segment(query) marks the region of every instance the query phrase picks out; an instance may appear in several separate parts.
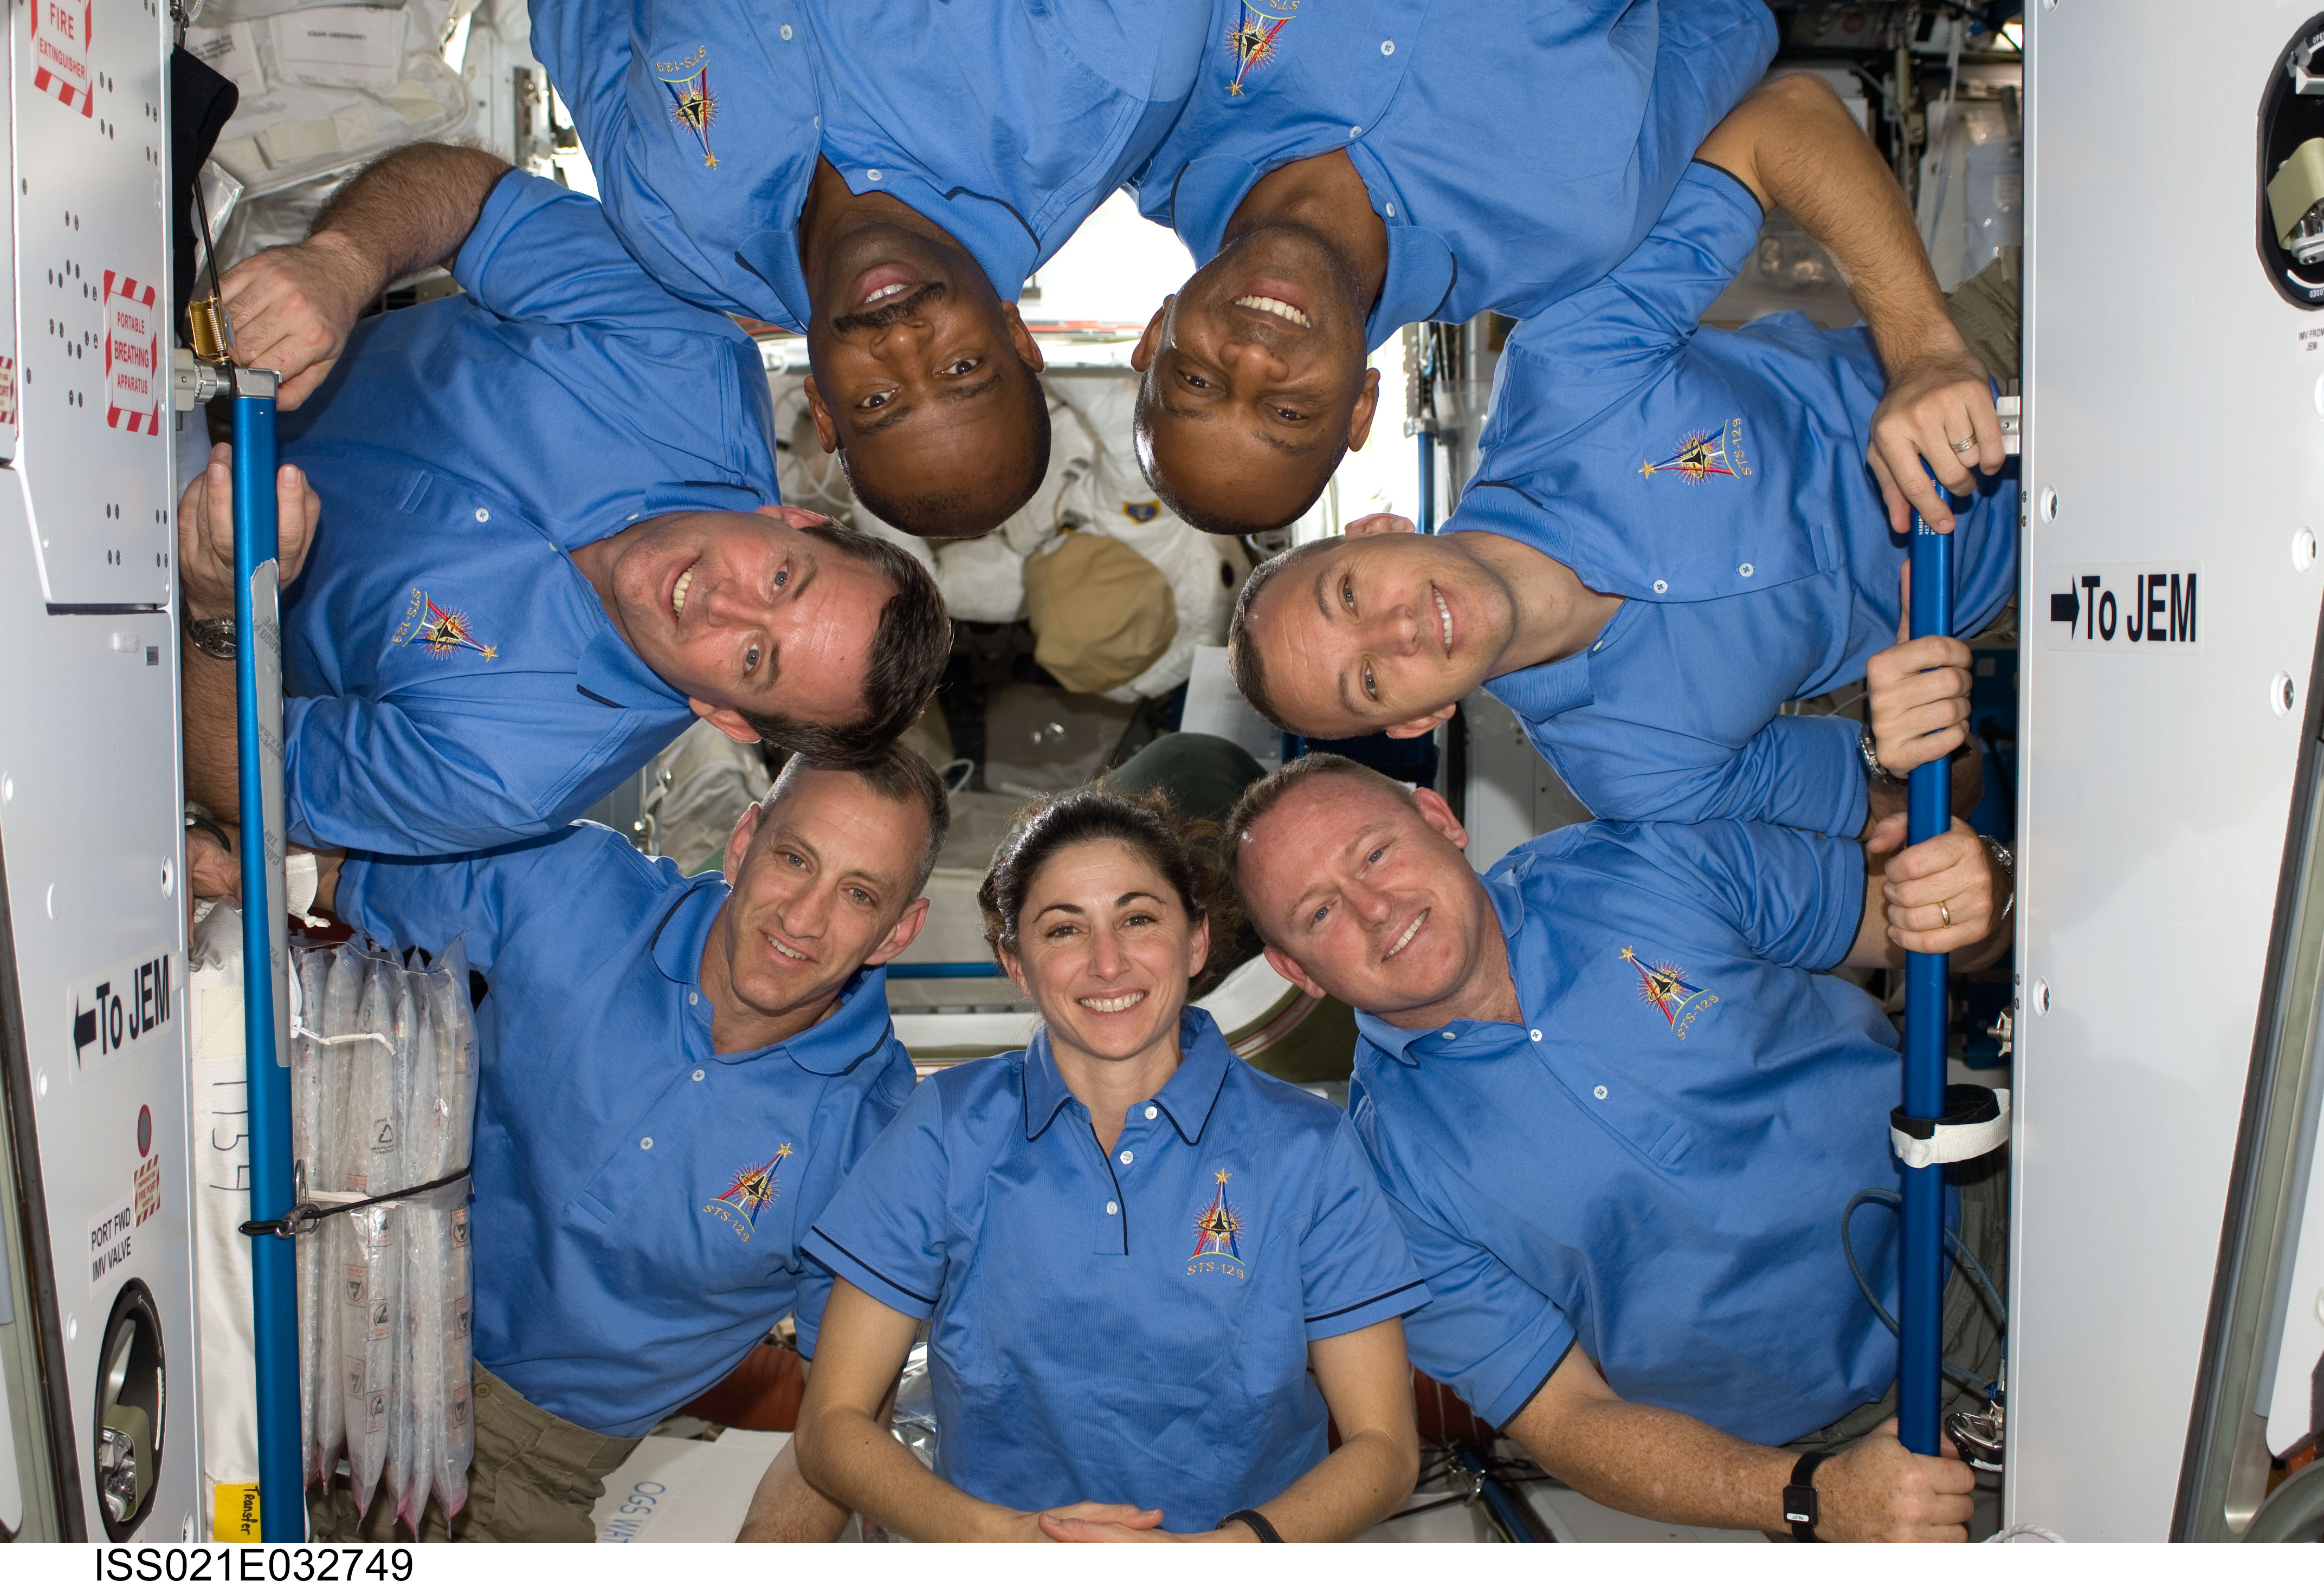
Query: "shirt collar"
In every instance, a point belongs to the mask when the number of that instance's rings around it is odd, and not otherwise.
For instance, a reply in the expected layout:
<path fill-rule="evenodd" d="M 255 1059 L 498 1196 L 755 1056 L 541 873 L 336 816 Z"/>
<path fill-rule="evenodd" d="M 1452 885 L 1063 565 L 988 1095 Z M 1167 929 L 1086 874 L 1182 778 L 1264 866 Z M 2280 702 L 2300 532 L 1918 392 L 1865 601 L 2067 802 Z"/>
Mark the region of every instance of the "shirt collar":
<path fill-rule="evenodd" d="M 853 191 L 883 191 L 944 228 L 982 268 L 993 290 L 1003 302 L 1015 302 L 1040 258 L 1040 239 L 1016 209 L 1003 202 L 959 189 L 943 191 L 910 172 L 888 169 L 878 184 L 862 183 L 860 166 L 842 173 Z M 769 285 L 788 315 L 786 328 L 804 332 L 814 310 L 799 257 L 799 241 L 795 221 L 792 226 L 760 232 L 743 240 L 735 258 Z"/>
<path fill-rule="evenodd" d="M 1452 294 L 1458 275 L 1458 262 L 1444 238 L 1431 230 L 1390 221 L 1388 226 L 1388 266 L 1379 298 L 1367 322 L 1368 346 L 1376 351 L 1406 325 L 1432 320 Z"/>
<path fill-rule="evenodd" d="M 1189 1145 L 1199 1142 L 1235 1059 L 1212 1015 L 1191 1004 L 1181 1012 L 1179 1032 L 1182 1062 L 1152 1100 L 1168 1115 L 1176 1130 Z M 1028 1141 L 1039 1138 L 1073 1096 L 1056 1068 L 1046 1027 L 1037 1032 L 1027 1051 L 1024 1067 L 1025 1132 Z"/>
<path fill-rule="evenodd" d="M 842 989 L 836 1004 L 827 1015 L 785 1041 L 754 1050 L 711 1054 L 720 1063 L 743 1063 L 779 1051 L 806 1071 L 825 1077 L 843 1074 L 885 1045 L 892 1029 L 888 1011 L 885 967 L 859 968 Z M 731 893 L 722 876 L 712 875 L 693 879 L 672 904 L 657 931 L 651 950 L 657 967 L 668 980 L 687 991 L 704 993 L 698 1002 L 687 1004 L 687 1013 L 702 1025 L 706 1039 L 714 1009 L 701 985 L 701 964 L 708 933 Z"/>

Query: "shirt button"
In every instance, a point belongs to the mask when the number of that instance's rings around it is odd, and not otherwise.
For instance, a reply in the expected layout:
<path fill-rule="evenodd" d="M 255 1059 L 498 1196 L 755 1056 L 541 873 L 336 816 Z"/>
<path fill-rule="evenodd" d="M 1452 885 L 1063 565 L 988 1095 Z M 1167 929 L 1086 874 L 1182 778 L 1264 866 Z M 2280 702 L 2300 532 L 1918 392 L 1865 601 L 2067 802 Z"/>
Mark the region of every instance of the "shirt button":
<path fill-rule="evenodd" d="M 1652 586 L 1655 592 L 1658 594 L 1666 593 L 1668 586 L 1666 581 L 1656 580 Z"/>
<path fill-rule="evenodd" d="M 482 523 L 489 521 L 490 516 L 488 509 L 480 507 L 475 509 L 474 515 L 475 521 Z"/>
<path fill-rule="evenodd" d="M 698 991 L 690 990 L 687 998 L 689 1004 L 698 1004 L 700 999 Z"/>
<path fill-rule="evenodd" d="M 641 1150 L 650 1150 L 653 1143 L 651 1136 L 641 1138 L 640 1146 Z"/>
<path fill-rule="evenodd" d="M 1352 138 L 1360 136 L 1363 131 L 1361 125 L 1351 126 L 1350 136 Z"/>
<path fill-rule="evenodd" d="M 1600 1085 L 1594 1088 L 1593 1096 L 1600 1100 L 1607 1099 L 1608 1090 L 1605 1086 Z"/>
<path fill-rule="evenodd" d="M 783 24 L 779 30 L 780 38 L 788 41 L 793 36 L 792 27 L 788 24 Z"/>
<path fill-rule="evenodd" d="M 1393 218 L 1396 213 L 1395 206 L 1391 203 L 1387 203 L 1385 206 L 1385 214 L 1387 217 Z"/>
<path fill-rule="evenodd" d="M 1382 41 L 1380 48 L 1380 53 L 1384 56 L 1393 56 L 1396 47 L 1394 41 L 1390 40 Z"/>
<path fill-rule="evenodd" d="M 1118 1212 L 1118 1203 L 1110 1200 L 1106 1205 L 1106 1213 L 1110 1215 L 1116 1215 Z"/>
<path fill-rule="evenodd" d="M 1452 1041 L 1456 1039 L 1456 1033 L 1448 1029 L 1441 1032 L 1442 1039 L 1448 1041 Z"/>
<path fill-rule="evenodd" d="M 1134 1159 L 1134 1154 L 1131 1151 L 1126 1150 L 1120 1153 L 1119 1159 L 1120 1162 L 1126 1166 L 1131 1164 Z"/>
<path fill-rule="evenodd" d="M 1536 1029 L 1529 1032 L 1531 1040 L 1538 1043 L 1542 1039 L 1542 1032 Z"/>
<path fill-rule="evenodd" d="M 869 170 L 866 173 L 868 180 L 877 183 L 882 179 L 882 173 L 877 170 Z"/>
<path fill-rule="evenodd" d="M 1741 576 L 1747 578 L 1753 576 L 1754 567 L 1752 564 L 1747 563 L 1739 565 L 1738 572 Z"/>
<path fill-rule="evenodd" d="M 704 1080 L 706 1073 L 704 1069 L 698 1069 L 692 1072 L 692 1079 L 696 1082 Z"/>
<path fill-rule="evenodd" d="M 1149 1120 L 1155 1119 L 1158 1114 L 1158 1108 L 1155 1105 L 1148 1105 L 1144 1111 L 1144 1116 Z"/>

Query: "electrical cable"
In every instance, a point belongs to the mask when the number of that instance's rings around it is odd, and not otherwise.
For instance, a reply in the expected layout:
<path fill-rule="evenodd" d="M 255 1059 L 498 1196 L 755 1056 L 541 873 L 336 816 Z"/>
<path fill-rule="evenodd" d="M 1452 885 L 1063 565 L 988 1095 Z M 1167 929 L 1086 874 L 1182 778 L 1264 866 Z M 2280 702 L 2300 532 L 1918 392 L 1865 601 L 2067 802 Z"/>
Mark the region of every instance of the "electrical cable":
<path fill-rule="evenodd" d="M 1853 1197 L 1843 1210 L 1840 1233 L 1843 1253 L 1860 1292 L 1880 1322 L 1893 1334 L 1898 1334 L 1898 1324 L 1875 1295 L 1853 1250 L 1849 1226 L 1855 1210 L 1868 1202 L 1875 1202 L 1900 1213 L 1903 1198 L 1899 1193 L 1879 1188 L 1866 1188 Z M 1944 1241 L 1958 1261 L 1965 1265 L 1997 1324 L 1998 1334 L 2006 1337 L 2006 1308 L 1978 1258 L 1952 1230 L 1944 1231 Z M 1945 1357 L 1939 1362 L 1945 1375 L 1969 1390 L 1991 1397 L 1999 1391 L 1998 1381 L 1986 1382 Z"/>

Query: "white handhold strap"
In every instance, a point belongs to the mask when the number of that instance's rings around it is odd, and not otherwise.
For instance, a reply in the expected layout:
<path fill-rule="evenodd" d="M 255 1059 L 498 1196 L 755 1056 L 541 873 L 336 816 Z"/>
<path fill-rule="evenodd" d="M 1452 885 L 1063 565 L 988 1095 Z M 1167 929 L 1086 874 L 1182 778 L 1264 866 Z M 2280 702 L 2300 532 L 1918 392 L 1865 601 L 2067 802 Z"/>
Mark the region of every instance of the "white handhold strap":
<path fill-rule="evenodd" d="M 1905 1115 L 1901 1107 L 1891 1112 L 1891 1142 L 1895 1155 L 1908 1169 L 1967 1160 L 1985 1155 L 2008 1141 L 2010 1130 L 2010 1091 L 1969 1086 L 1947 1087 L 1944 1116 L 1935 1120 L 1916 1119 Z"/>

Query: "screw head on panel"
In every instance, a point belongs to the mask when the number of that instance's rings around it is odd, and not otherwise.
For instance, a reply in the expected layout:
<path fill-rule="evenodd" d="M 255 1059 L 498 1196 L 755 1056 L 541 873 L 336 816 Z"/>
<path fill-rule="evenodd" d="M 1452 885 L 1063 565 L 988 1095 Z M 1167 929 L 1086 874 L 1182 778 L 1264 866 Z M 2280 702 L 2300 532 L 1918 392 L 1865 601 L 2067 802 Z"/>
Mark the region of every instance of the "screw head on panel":
<path fill-rule="evenodd" d="M 2312 528 L 2304 526 L 2296 530 L 2292 539 L 2291 552 L 2292 564 L 2297 572 L 2304 573 L 2313 568 L 2317 555 L 2317 537 Z"/>
<path fill-rule="evenodd" d="M 2036 979 L 2032 995 L 2032 1006 L 2036 1015 L 2046 1015 L 2050 1010 L 2051 995 L 2046 980 Z"/>
<path fill-rule="evenodd" d="M 164 859 L 160 869 L 160 881 L 161 888 L 166 897 L 173 894 L 174 880 L 173 865 L 169 861 Z"/>
<path fill-rule="evenodd" d="M 2280 717 L 2288 716 L 2293 709 L 2296 693 L 2293 682 L 2287 674 L 2280 672 L 2270 681 L 2270 702 L 2274 713 Z"/>
<path fill-rule="evenodd" d="M 2058 497 L 2055 490 L 2044 488 L 2040 496 L 2040 512 L 2043 522 L 2054 521 L 2058 506 Z"/>

